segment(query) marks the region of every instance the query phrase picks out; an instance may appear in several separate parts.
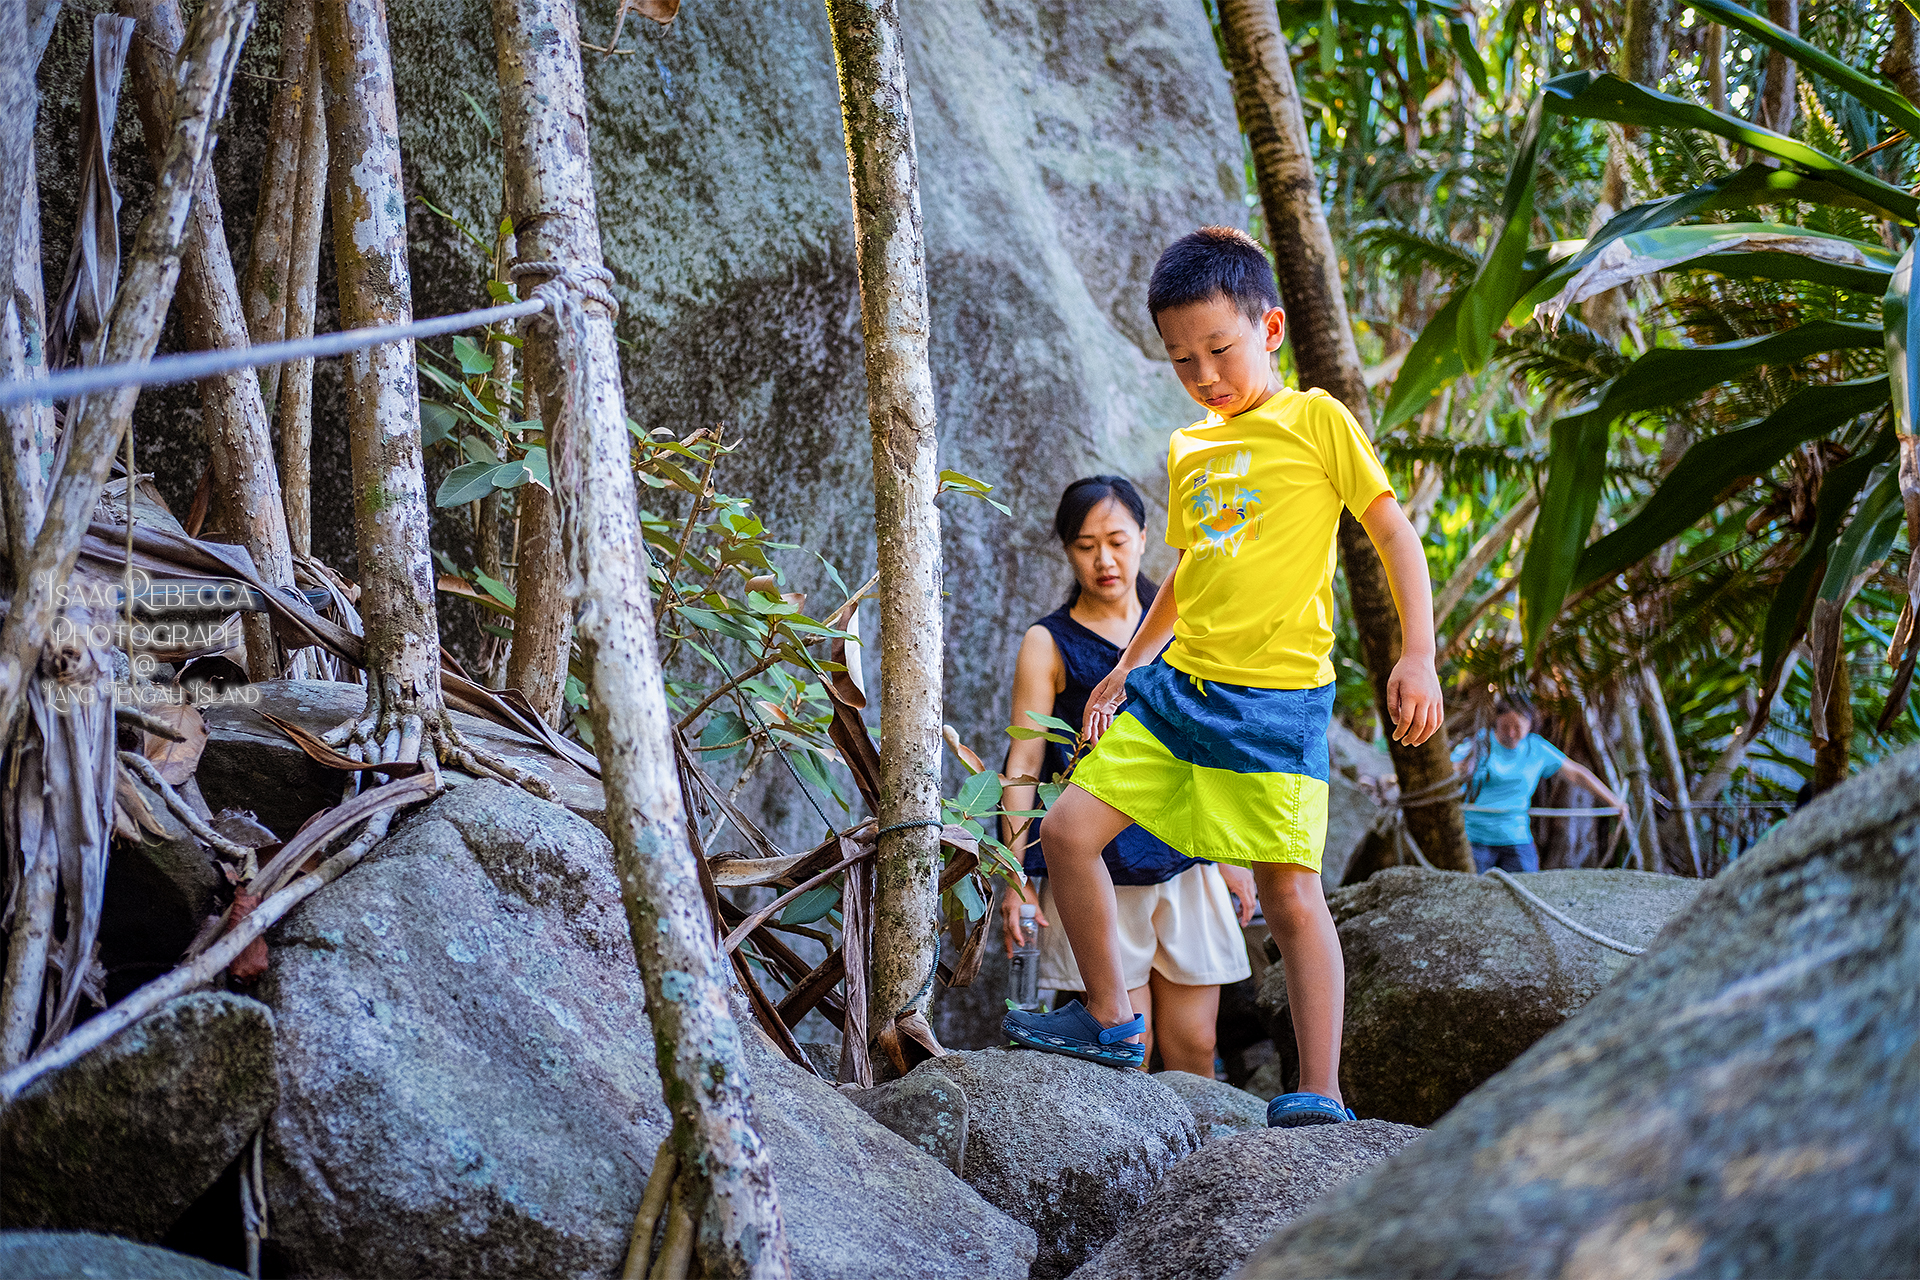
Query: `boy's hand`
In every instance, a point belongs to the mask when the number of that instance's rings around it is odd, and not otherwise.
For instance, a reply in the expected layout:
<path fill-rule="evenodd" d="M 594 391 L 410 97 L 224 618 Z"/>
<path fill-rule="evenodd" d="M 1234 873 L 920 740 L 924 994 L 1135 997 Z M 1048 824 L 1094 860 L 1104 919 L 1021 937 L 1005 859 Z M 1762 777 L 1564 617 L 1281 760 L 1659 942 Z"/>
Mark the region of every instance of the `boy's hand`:
<path fill-rule="evenodd" d="M 1253 876 L 1247 868 L 1229 863 L 1219 863 L 1218 869 L 1229 891 L 1237 901 L 1239 924 L 1244 928 L 1251 923 L 1257 900 L 1257 890 Z"/>
<path fill-rule="evenodd" d="M 1407 655 L 1397 663 L 1390 677 L 1388 688 L 1387 707 L 1395 726 L 1393 741 L 1415 747 L 1426 741 L 1440 726 L 1444 717 L 1441 689 L 1432 657 Z"/>
<path fill-rule="evenodd" d="M 1124 666 L 1116 666 L 1094 689 L 1089 696 L 1083 721 L 1082 732 L 1086 746 L 1090 749 L 1110 726 L 1119 706 L 1125 701 L 1125 686 L 1129 672 Z"/>
<path fill-rule="evenodd" d="M 1000 905 L 1003 919 L 1003 943 L 1006 954 L 1010 959 L 1016 946 L 1024 944 L 1026 940 L 1020 927 L 1020 908 L 1023 903 L 1034 902 L 1037 906 L 1037 895 L 1032 896 L 1031 885 L 1020 889 L 1010 888 L 1002 894 Z M 1036 912 L 1035 925 L 1045 927 L 1050 925 L 1043 914 Z"/>

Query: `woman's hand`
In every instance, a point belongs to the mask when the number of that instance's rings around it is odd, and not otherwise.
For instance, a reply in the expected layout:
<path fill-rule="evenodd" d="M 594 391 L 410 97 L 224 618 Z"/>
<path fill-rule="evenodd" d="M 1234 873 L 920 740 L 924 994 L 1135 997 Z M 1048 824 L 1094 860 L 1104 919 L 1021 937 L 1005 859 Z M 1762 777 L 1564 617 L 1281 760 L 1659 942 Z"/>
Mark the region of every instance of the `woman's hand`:
<path fill-rule="evenodd" d="M 1082 729 L 1085 745 L 1090 750 L 1111 725 L 1115 715 L 1126 697 L 1125 688 L 1130 669 L 1123 664 L 1114 668 L 1094 689 L 1088 698 Z"/>
<path fill-rule="evenodd" d="M 1239 924 L 1244 928 L 1251 923 L 1257 899 L 1257 891 L 1255 881 L 1249 869 L 1235 864 L 1216 864 L 1227 887 L 1237 900 Z"/>
<path fill-rule="evenodd" d="M 1000 908 L 1003 919 L 1003 942 L 1006 955 L 1010 958 L 1016 946 L 1024 944 L 1025 940 L 1020 925 L 1020 908 L 1023 903 L 1038 905 L 1037 894 L 1030 883 L 1019 889 L 1010 886 L 1001 896 Z M 1048 926 L 1049 922 L 1036 910 L 1034 923 L 1039 926 Z"/>

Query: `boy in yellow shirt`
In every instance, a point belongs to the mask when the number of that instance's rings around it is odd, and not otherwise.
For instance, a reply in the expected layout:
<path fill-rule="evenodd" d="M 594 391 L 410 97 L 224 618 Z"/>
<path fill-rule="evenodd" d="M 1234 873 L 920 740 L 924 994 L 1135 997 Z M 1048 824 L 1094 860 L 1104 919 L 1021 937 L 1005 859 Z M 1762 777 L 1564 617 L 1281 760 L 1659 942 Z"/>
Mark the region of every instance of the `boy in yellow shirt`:
<path fill-rule="evenodd" d="M 1189 855 L 1248 866 L 1283 959 L 1301 1066 L 1300 1090 L 1269 1103 L 1268 1124 L 1281 1128 L 1353 1118 L 1340 1099 L 1338 1064 L 1344 1004 L 1344 964 L 1318 875 L 1326 828 L 1329 763 L 1326 736 L 1335 692 L 1331 654 L 1336 531 L 1343 506 L 1362 521 L 1383 560 L 1402 620 L 1404 655 L 1391 676 L 1387 706 L 1399 742 L 1423 743 L 1442 721 L 1425 555 L 1369 442 L 1350 413 L 1327 393 L 1286 388 L 1272 366 L 1286 326 L 1270 265 L 1245 233 L 1211 226 L 1179 239 L 1163 254 L 1150 280 L 1148 306 L 1185 389 L 1210 415 L 1170 439 L 1167 541 L 1181 553 L 1117 667 L 1089 696 L 1083 735 L 1095 744 L 1048 815 L 1041 838 L 1058 914 L 1086 985 L 1087 1000 L 1050 1013 L 1009 1012 L 1004 1029 L 1019 1044 L 1121 1066 L 1142 1065 L 1141 1020 L 1130 1009 L 1119 960 L 1114 893 L 1100 850 L 1132 822 Z"/>

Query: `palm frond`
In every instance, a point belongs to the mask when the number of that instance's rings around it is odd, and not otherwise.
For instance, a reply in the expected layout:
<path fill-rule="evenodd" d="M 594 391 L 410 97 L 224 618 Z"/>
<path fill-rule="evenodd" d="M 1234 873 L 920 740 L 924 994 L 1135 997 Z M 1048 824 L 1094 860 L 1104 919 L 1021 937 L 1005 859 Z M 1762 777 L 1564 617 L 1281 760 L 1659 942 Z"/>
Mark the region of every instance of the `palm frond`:
<path fill-rule="evenodd" d="M 1354 228 L 1351 241 L 1356 249 L 1382 259 L 1382 264 L 1399 273 L 1417 272 L 1420 267 L 1429 267 L 1450 281 L 1458 283 L 1474 275 L 1480 268 L 1482 256 L 1471 248 L 1431 231 L 1391 219 L 1376 219 Z"/>

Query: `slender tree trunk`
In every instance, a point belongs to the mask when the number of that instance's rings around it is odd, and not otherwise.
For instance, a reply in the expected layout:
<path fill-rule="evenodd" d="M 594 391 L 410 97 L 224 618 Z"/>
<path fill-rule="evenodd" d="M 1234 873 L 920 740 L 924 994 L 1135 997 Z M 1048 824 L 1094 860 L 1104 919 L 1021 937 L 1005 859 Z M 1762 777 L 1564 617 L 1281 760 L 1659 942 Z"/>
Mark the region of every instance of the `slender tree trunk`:
<path fill-rule="evenodd" d="M 302 105 L 301 132 L 286 285 L 285 338 L 296 341 L 312 337 L 317 299 L 317 274 L 326 198 L 328 163 L 325 102 L 318 47 L 309 42 L 308 77 L 311 88 Z M 277 395 L 283 505 L 293 554 L 304 558 L 312 555 L 311 454 L 313 359 L 309 356 L 281 366 Z"/>
<path fill-rule="evenodd" d="M 1588 733 L 1602 777 L 1615 795 L 1627 801 L 1628 789 L 1614 763 L 1608 744 L 1608 735 L 1604 732 L 1602 715 L 1591 701 L 1583 700 L 1581 706 Z M 1618 821 L 1623 825 L 1630 861 L 1637 864 L 1642 860 L 1638 825 L 1630 808 L 1620 814 Z"/>
<path fill-rule="evenodd" d="M 1911 103 L 1920 106 L 1920 21 L 1902 0 L 1888 0 L 1887 8 L 1893 35 L 1880 67 L 1882 72 Z"/>
<path fill-rule="evenodd" d="M 1796 62 L 1781 52 L 1770 50 L 1767 55 L 1765 79 L 1759 105 L 1758 123 L 1779 133 L 1788 133 L 1794 119 L 1796 104 Z M 1776 25 L 1795 35 L 1799 34 L 1799 0 L 1768 0 L 1767 14 Z"/>
<path fill-rule="evenodd" d="M 929 320 L 917 159 L 896 0 L 827 0 L 840 89 L 854 213 L 870 411 L 881 614 L 881 830 L 876 869 L 868 1036 L 870 1041 L 887 1031 L 892 1019 L 926 1009 L 938 956 L 940 851 L 938 825 L 895 826 L 938 822 L 940 811 L 943 622 L 939 596 L 940 518 L 935 504 L 938 464 L 933 386 L 927 351 Z"/>
<path fill-rule="evenodd" d="M 1847 778 L 1854 731 L 1850 674 L 1844 647 L 1836 646 L 1832 684 L 1826 707 L 1825 741 L 1815 750 L 1814 794 L 1821 794 L 1837 786 Z"/>
<path fill-rule="evenodd" d="M 368 695 L 365 713 L 328 735 L 370 758 L 392 761 L 438 759 L 475 775 L 498 776 L 544 792 L 520 771 L 467 745 L 453 726 L 443 698 L 414 345 L 409 341 L 384 344 L 346 356 L 347 402 Z M 334 252 L 339 282 L 342 329 L 411 322 L 412 317 L 399 131 L 384 0 L 316 0 L 315 38 L 325 85 Z"/>
<path fill-rule="evenodd" d="M 515 579 L 515 621 L 506 674 L 506 687 L 517 688 L 549 723 L 558 727 L 564 722 L 564 690 L 572 628 L 572 608 L 564 585 L 558 517 L 552 495 L 534 483 L 515 491 L 519 507 L 519 551 Z"/>
<path fill-rule="evenodd" d="M 1618 713 L 1621 731 L 1620 738 L 1628 787 L 1626 798 L 1631 810 L 1630 819 L 1636 831 L 1641 854 L 1640 869 L 1651 872 L 1663 872 L 1665 867 L 1654 802 L 1650 766 L 1641 722 L 1637 682 L 1628 676 L 1620 683 Z"/>
<path fill-rule="evenodd" d="M 1727 108 L 1727 86 L 1725 60 L 1725 28 L 1717 23 L 1710 23 L 1706 31 L 1702 49 L 1702 62 L 1707 82 L 1707 105 L 1715 110 L 1724 112 Z M 1895 7 L 1904 9 L 1903 0 L 1892 0 Z"/>
<path fill-rule="evenodd" d="M 1656 674 L 1650 667 L 1642 667 L 1641 685 L 1659 749 L 1668 774 L 1675 811 L 1671 816 L 1671 823 L 1681 835 L 1681 843 L 1688 855 L 1697 877 L 1704 874 L 1696 822 L 1691 811 L 1687 771 L 1667 704 Z"/>
<path fill-rule="evenodd" d="M 190 215 L 201 172 L 212 147 L 214 124 L 223 112 L 233 71 L 254 15 L 252 0 L 210 0 L 197 12 L 179 65 L 171 141 L 155 185 L 152 208 L 141 224 L 123 282 L 110 315 L 102 362 L 144 362 L 152 357 L 171 301 L 192 225 Z M 46 645 L 60 590 L 72 573 L 82 538 L 132 414 L 138 388 L 121 387 L 70 403 L 62 467 L 49 496 L 46 514 L 0 632 L 0 734 L 18 715 L 25 683 Z"/>
<path fill-rule="evenodd" d="M 14 220 L 0 219 L 0 379 L 19 381 L 45 376 L 44 331 L 45 309 L 40 264 L 39 201 L 33 137 L 38 105 L 35 76 L 41 46 L 35 13 L 18 3 L 0 6 L 0 194 L 17 211 Z M 4 505 L 6 550 L 3 576 L 10 593 L 16 565 L 25 559 L 38 531 L 46 500 L 41 464 L 43 446 L 52 443 L 52 406 L 27 403 L 0 412 L 0 505 Z"/>
<path fill-rule="evenodd" d="M 309 97 L 321 97 L 310 54 L 315 0 L 290 0 L 281 12 L 280 84 L 273 101 L 258 207 L 242 290 L 246 327 L 254 346 L 280 341 L 286 337 L 292 274 L 292 250 L 304 121 Z M 271 364 L 256 371 L 259 385 L 269 416 L 276 410 L 283 366 Z"/>
<path fill-rule="evenodd" d="M 1320 387 L 1342 401 L 1370 433 L 1372 416 L 1338 271 L 1338 260 L 1320 203 L 1318 178 L 1274 0 L 1221 0 L 1220 12 L 1241 126 L 1251 144 L 1254 167 L 1301 384 Z M 1386 710 L 1386 685 L 1403 650 L 1400 620 L 1382 562 L 1364 529 L 1350 514 L 1342 513 L 1339 538 L 1352 611 L 1374 687 L 1381 725 L 1392 724 Z M 1474 869 L 1458 798 L 1416 804 L 1404 810 L 1409 833 L 1436 867 L 1469 872 Z M 1444 794 L 1453 773 L 1445 727 L 1417 748 L 1389 741 L 1402 796 L 1421 798 Z"/>
<path fill-rule="evenodd" d="M 203 379 L 199 385 L 218 502 L 240 544 L 249 552 L 262 576 L 273 586 L 294 587 L 293 565 L 267 413 L 256 377 L 249 371 Z M 247 347 L 249 338 L 227 242 L 217 182 L 210 166 L 203 170 L 194 200 L 193 225 L 180 278 L 181 316 L 190 349 L 207 350 Z M 186 26 L 177 0 L 121 0 L 120 11 L 138 24 L 130 58 L 139 110 L 153 160 L 161 165 L 172 101 L 174 59 Z M 278 650 L 267 614 L 243 614 L 249 672 L 254 681 L 274 679 L 281 674 Z"/>
<path fill-rule="evenodd" d="M 539 287 L 550 311 L 526 324 L 527 379 L 539 387 L 566 543 L 563 581 L 580 608 L 582 640 L 590 666 L 594 736 L 609 800 L 609 822 L 634 949 L 643 974 L 659 1069 L 674 1118 L 682 1204 L 700 1218 L 696 1249 L 704 1275 L 786 1277 L 791 1268 L 767 1150 L 755 1127 L 749 1084 L 728 1002 L 729 964 L 718 947 L 685 828 L 664 688 L 655 649 L 646 556 L 640 530 L 611 305 L 557 281 Z M 599 272 L 602 256 L 586 129 L 587 109 L 575 15 L 570 0 L 493 0 L 507 182 L 520 259 Z"/>

